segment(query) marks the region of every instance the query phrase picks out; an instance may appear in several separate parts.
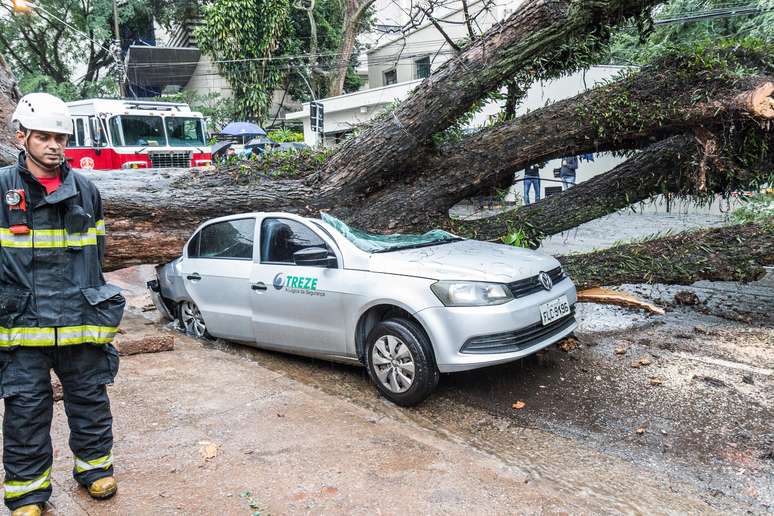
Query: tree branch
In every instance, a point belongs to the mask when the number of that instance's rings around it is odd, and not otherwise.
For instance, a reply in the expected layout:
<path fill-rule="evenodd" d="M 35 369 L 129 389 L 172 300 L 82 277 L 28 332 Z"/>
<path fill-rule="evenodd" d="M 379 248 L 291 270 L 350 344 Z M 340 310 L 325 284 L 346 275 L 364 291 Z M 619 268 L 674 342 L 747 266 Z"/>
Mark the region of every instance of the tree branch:
<path fill-rule="evenodd" d="M 472 26 L 469 12 L 467 2 L 467 0 L 462 0 L 462 4 L 465 22 L 466 24 L 470 40 L 473 41 L 476 37 Z"/>
<path fill-rule="evenodd" d="M 689 285 L 699 280 L 722 281 L 755 281 L 765 274 L 764 266 L 774 265 L 774 225 L 744 224 L 684 233 L 631 244 L 620 245 L 604 250 L 583 254 L 558 257 L 564 268 L 580 290 L 598 286 L 645 282 Z"/>
<path fill-rule="evenodd" d="M 467 46 L 456 58 L 451 59 L 435 70 L 431 80 L 424 81 L 391 114 L 376 121 L 342 146 L 325 166 L 325 175 L 332 178 L 337 190 L 355 198 L 380 185 L 386 178 L 398 176 L 397 170 L 412 168 L 432 135 L 447 128 L 483 96 L 499 87 L 504 81 L 528 70 L 537 70 L 536 59 L 541 58 L 543 63 L 556 61 L 557 73 L 567 73 L 568 62 L 577 61 L 581 46 L 587 52 L 607 40 L 607 31 L 599 28 L 616 24 L 657 4 L 661 0 L 599 0 L 592 2 L 571 2 L 567 0 L 528 0 L 500 27 L 495 27 Z M 361 167 L 364 158 L 368 160 L 369 168 Z M 367 156 L 363 155 L 363 149 L 374 149 Z M 324 189 L 320 195 L 329 195 Z"/>

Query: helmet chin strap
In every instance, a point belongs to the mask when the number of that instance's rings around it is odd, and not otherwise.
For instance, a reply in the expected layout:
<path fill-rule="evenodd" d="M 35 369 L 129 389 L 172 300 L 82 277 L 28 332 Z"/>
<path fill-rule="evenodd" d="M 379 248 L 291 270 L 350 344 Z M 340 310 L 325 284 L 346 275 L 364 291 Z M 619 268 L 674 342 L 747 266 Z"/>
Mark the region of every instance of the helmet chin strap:
<path fill-rule="evenodd" d="M 41 168 L 49 172 L 52 172 L 56 170 L 64 163 L 64 159 L 61 159 L 59 164 L 53 165 L 47 165 L 41 162 L 41 161 L 34 157 L 30 150 L 28 145 L 28 141 L 31 131 L 28 130 L 25 135 L 24 146 L 26 157 L 28 158 Z"/>

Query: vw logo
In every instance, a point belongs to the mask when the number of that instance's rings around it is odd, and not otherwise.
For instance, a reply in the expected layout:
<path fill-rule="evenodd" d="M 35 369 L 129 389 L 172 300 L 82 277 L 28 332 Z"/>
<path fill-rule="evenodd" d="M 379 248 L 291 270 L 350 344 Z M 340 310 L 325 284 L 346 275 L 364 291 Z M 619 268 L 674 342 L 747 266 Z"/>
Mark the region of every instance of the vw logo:
<path fill-rule="evenodd" d="M 275 277 L 273 281 L 273 285 L 276 290 L 281 290 L 284 286 L 285 281 L 283 273 L 278 273 Z"/>
<path fill-rule="evenodd" d="M 543 287 L 547 291 L 552 289 L 553 285 L 552 279 L 550 277 L 546 272 L 540 272 L 538 276 L 538 279 L 540 283 Z"/>

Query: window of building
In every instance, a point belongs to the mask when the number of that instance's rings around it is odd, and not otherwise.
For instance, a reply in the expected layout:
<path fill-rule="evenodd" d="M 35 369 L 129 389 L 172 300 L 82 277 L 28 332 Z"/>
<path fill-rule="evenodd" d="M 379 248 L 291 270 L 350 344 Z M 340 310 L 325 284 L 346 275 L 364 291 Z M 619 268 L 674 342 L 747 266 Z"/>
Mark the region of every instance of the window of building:
<path fill-rule="evenodd" d="M 203 228 L 200 233 L 199 252 L 198 258 L 219 258 L 252 260 L 253 252 L 255 218 L 232 220 L 209 225 Z"/>
<path fill-rule="evenodd" d="M 425 57 L 415 60 L 415 79 L 423 79 L 429 77 L 431 72 L 431 65 L 429 56 L 425 56 Z"/>
<path fill-rule="evenodd" d="M 385 86 L 395 84 L 397 83 L 397 73 L 396 69 L 392 69 L 383 73 L 384 77 L 384 84 Z"/>

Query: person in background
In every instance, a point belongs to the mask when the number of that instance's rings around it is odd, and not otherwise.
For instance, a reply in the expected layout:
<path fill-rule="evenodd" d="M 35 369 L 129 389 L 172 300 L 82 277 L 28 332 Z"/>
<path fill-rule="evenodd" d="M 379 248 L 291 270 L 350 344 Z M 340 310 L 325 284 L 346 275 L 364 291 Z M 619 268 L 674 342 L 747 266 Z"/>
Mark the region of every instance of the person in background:
<path fill-rule="evenodd" d="M 562 182 L 563 192 L 575 185 L 576 179 L 576 173 L 578 166 L 578 160 L 576 156 L 563 158 L 561 165 L 560 176 Z"/>
<path fill-rule="evenodd" d="M 531 205 L 529 193 L 531 187 L 534 191 L 535 197 L 535 202 L 539 202 L 541 198 L 541 184 L 539 172 L 540 168 L 539 164 L 534 164 L 525 168 L 524 181 L 524 201 L 526 205 Z"/>

